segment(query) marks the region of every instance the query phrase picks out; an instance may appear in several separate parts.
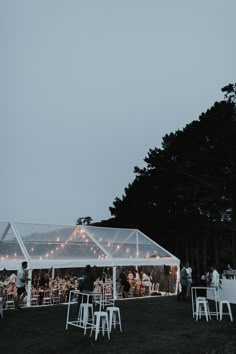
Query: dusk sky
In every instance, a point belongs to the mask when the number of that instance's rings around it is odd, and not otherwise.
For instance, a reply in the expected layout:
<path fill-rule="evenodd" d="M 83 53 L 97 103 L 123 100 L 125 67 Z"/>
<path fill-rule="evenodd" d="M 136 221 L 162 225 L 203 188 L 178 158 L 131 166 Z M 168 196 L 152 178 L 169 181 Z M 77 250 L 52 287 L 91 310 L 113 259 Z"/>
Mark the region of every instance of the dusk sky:
<path fill-rule="evenodd" d="M 14 221 L 55 224 L 75 224 L 78 217 L 91 216 L 94 221 L 110 218 L 109 208 L 116 197 L 121 197 L 125 188 L 135 177 L 133 172 L 134 166 L 144 167 L 143 160 L 150 148 L 161 147 L 162 137 L 183 127 L 224 97 L 221 88 L 227 84 L 236 82 L 236 47 L 235 43 L 236 25 L 236 0 L 230 0 L 105 0 L 0 0 L 0 115 L 1 119 L 0 156 L 1 165 L 0 188 L 0 221 Z"/>

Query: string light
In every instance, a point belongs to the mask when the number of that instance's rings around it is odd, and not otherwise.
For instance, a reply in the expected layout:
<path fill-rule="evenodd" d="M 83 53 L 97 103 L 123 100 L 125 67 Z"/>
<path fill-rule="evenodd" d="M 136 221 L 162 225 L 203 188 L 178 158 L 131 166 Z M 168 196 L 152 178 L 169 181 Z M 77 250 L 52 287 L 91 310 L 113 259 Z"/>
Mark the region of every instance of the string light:
<path fill-rule="evenodd" d="M 48 252 L 43 255 L 39 257 L 40 260 L 51 257 L 57 252 L 62 252 L 66 245 L 69 245 L 69 250 L 72 249 L 73 251 L 73 241 L 75 246 L 74 248 L 74 252 L 78 252 L 78 257 L 82 251 L 83 245 L 87 244 L 89 246 L 85 249 L 85 253 L 92 258 L 103 259 L 108 259 L 110 256 L 105 255 L 99 247 L 91 240 L 90 235 L 80 228 L 82 227 L 77 227 L 73 232 L 65 237 L 60 237 L 60 233 L 58 232 L 59 236 L 54 237 L 54 241 L 46 241 L 46 244 L 53 247 L 48 247 Z M 115 244 L 107 239 L 100 236 L 91 234 L 101 243 L 103 242 L 104 246 L 109 248 L 109 252 L 112 252 L 113 257 L 117 254 L 124 253 L 124 257 L 134 258 L 139 257 L 141 252 L 142 257 L 150 258 L 151 257 L 158 259 L 160 258 L 158 249 L 152 251 L 150 244 L 140 243 L 140 247 L 146 248 L 146 250 L 141 251 L 142 250 L 136 250 L 132 247 L 135 247 L 135 243 L 132 242 L 126 245 L 126 240 L 120 244 Z M 38 252 L 38 250 L 36 246 L 29 248 L 33 254 L 34 251 L 37 255 L 36 248 Z M 1 260 L 5 260 L 13 256 L 5 255 L 0 258 Z M 14 253 L 14 257 L 17 257 L 17 253 Z M 147 247 L 150 247 L 150 248 L 147 252 Z M 78 235 L 79 239 L 76 238 Z M 54 256 L 57 257 L 57 255 Z"/>

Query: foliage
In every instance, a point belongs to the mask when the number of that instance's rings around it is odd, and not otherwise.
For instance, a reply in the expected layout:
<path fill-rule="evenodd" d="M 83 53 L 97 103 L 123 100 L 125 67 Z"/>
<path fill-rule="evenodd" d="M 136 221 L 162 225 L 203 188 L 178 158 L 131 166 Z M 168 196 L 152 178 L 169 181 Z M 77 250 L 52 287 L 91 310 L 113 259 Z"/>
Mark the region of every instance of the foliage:
<path fill-rule="evenodd" d="M 85 216 L 87 217 L 79 217 L 76 222 L 76 225 L 90 225 L 92 221 L 92 218 L 89 216 Z"/>
<path fill-rule="evenodd" d="M 181 258 L 189 258 L 199 272 L 210 262 L 218 265 L 228 262 L 236 264 L 234 245 L 236 237 L 235 217 L 236 211 L 236 117 L 235 110 L 236 84 L 230 84 L 221 90 L 225 93 L 225 101 L 217 102 L 206 113 L 202 113 L 199 118 L 180 130 L 163 137 L 161 148 L 150 149 L 144 160 L 147 166 L 143 168 L 135 167 L 134 171 L 136 176 L 133 182 L 128 185 L 122 198 L 116 198 L 110 211 L 113 218 L 106 223 L 125 227 L 137 227 L 150 235 L 154 239 L 169 249 Z M 204 257 L 200 257 L 199 251 L 204 249 Z M 197 259 L 201 259 L 200 264 Z"/>

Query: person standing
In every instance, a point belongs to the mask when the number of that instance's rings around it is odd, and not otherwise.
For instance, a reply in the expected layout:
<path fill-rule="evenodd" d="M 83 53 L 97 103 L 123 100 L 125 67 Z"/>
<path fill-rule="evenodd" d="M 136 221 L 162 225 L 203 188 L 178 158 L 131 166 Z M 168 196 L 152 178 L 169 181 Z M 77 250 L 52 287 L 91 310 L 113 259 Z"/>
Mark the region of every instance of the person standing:
<path fill-rule="evenodd" d="M 177 298 L 177 300 L 181 300 L 181 299 L 185 301 L 187 296 L 187 292 L 188 282 L 187 277 L 188 275 L 186 271 L 186 268 L 183 266 L 180 272 L 180 280 L 181 290 L 178 295 Z"/>
<path fill-rule="evenodd" d="M 152 284 L 149 276 L 142 270 L 141 272 L 142 286 L 144 289 L 144 296 L 148 296 L 150 293 L 151 286 Z"/>
<path fill-rule="evenodd" d="M 17 272 L 17 281 L 16 279 L 17 294 L 15 302 L 15 308 L 16 310 L 20 310 L 24 299 L 27 294 L 26 287 L 25 289 L 25 284 L 29 279 L 28 278 L 26 268 L 27 270 L 27 262 L 25 261 L 23 261 L 21 267 Z"/>
<path fill-rule="evenodd" d="M 88 294 L 93 292 L 94 288 L 95 277 L 93 273 L 90 265 L 86 265 L 85 270 L 81 277 L 79 279 L 79 285 L 80 293 L 84 293 L 82 292 L 88 293 Z M 82 295 L 79 294 L 78 299 L 78 306 L 79 308 L 82 299 Z M 92 298 L 93 297 L 89 296 L 89 302 L 92 303 Z"/>
<path fill-rule="evenodd" d="M 187 288 L 186 297 L 189 298 L 190 294 L 190 292 L 192 284 L 192 269 L 189 264 L 189 262 L 186 262 L 185 267 L 187 275 Z"/>
<path fill-rule="evenodd" d="M 210 267 L 211 273 L 211 278 L 210 287 L 216 287 L 214 288 L 218 289 L 220 285 L 220 277 L 218 272 L 214 266 L 212 266 Z"/>
<path fill-rule="evenodd" d="M 122 290 L 122 296 L 123 298 L 127 298 L 128 296 L 128 294 L 130 290 L 131 285 L 130 284 L 127 279 L 127 277 L 124 270 L 119 274 L 119 280 Z"/>

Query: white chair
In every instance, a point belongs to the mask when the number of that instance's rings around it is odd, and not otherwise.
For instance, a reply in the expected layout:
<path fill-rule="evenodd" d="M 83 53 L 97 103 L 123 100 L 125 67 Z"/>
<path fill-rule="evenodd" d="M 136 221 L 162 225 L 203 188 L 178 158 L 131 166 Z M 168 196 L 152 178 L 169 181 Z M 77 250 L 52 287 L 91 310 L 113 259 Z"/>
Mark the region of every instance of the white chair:
<path fill-rule="evenodd" d="M 51 299 L 53 304 L 59 304 L 60 302 L 59 290 L 57 289 L 53 289 L 51 293 Z"/>
<path fill-rule="evenodd" d="M 197 297 L 196 300 L 196 321 L 198 321 L 198 317 L 200 320 L 202 315 L 205 316 L 207 322 L 208 322 L 208 318 L 212 319 L 211 318 L 209 309 L 209 305 L 207 299 L 204 297 Z"/>
<path fill-rule="evenodd" d="M 31 297 L 31 306 L 38 306 L 38 298 L 37 297 L 33 297 L 32 299 Z"/>
<path fill-rule="evenodd" d="M 95 312 L 94 313 L 94 321 L 92 326 L 91 329 L 90 338 L 92 335 L 93 330 L 95 330 L 95 341 L 97 340 L 98 336 L 101 330 L 104 337 L 105 331 L 107 332 L 108 339 L 110 339 L 110 333 L 109 326 L 108 313 L 105 311 L 97 311 Z"/>
<path fill-rule="evenodd" d="M 14 309 L 15 305 L 14 298 L 14 294 L 10 293 L 6 295 L 5 308 L 6 309 Z"/>
<path fill-rule="evenodd" d="M 50 290 L 46 290 L 44 293 L 43 302 L 42 300 L 42 305 L 52 305 L 51 294 L 50 295 Z"/>
<path fill-rule="evenodd" d="M 229 315 L 230 317 L 231 322 L 233 322 L 233 319 L 231 309 L 230 302 L 226 300 L 223 300 L 219 301 L 219 316 L 220 314 L 219 318 L 221 322 L 223 315 Z M 225 304 L 227 307 L 228 312 L 227 313 L 223 312 L 223 308 Z"/>
<path fill-rule="evenodd" d="M 31 293 L 31 306 L 38 306 L 39 300 L 39 295 L 37 290 L 35 289 L 33 289 Z"/>

